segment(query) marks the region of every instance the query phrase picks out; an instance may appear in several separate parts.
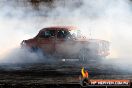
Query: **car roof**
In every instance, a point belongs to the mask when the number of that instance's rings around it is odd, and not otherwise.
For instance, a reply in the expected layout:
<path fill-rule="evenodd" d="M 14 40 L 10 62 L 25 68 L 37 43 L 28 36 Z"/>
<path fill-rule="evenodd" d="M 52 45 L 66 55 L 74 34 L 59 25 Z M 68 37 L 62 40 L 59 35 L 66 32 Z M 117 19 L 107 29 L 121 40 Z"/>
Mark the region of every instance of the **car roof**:
<path fill-rule="evenodd" d="M 70 30 L 68 31 L 72 30 L 76 30 L 76 27 L 72 26 L 53 26 L 49 27 L 46 27 L 40 30 L 41 31 L 45 31 L 46 29 L 51 30 L 62 30 L 60 29 L 66 30 Z"/>

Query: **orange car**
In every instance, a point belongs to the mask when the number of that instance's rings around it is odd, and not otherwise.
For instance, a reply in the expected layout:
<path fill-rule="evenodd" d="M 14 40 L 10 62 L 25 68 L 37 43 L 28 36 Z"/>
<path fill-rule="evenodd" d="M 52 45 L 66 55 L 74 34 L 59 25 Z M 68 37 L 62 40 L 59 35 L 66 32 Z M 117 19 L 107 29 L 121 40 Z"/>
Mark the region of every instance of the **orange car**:
<path fill-rule="evenodd" d="M 80 30 L 78 30 L 74 27 L 60 26 L 53 26 L 55 27 L 50 27 L 44 28 L 41 30 L 39 32 L 36 37 L 27 40 L 23 40 L 21 44 L 23 48 L 24 47 L 27 47 L 32 50 L 35 51 L 39 49 L 43 51 L 41 52 L 45 52 L 44 53 L 52 55 L 53 54 L 64 57 L 70 56 L 71 57 L 75 56 L 80 57 L 86 58 L 95 57 L 107 57 L 105 56 L 109 55 L 109 42 L 104 40 L 90 39 L 88 39 L 81 34 Z"/>

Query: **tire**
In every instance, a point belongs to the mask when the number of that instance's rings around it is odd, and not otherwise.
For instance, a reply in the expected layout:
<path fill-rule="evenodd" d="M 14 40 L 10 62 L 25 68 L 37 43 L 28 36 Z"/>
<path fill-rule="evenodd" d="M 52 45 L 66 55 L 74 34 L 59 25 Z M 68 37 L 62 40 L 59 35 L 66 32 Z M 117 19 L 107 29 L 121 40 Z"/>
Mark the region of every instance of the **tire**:
<path fill-rule="evenodd" d="M 87 48 L 84 48 L 80 49 L 79 53 L 79 57 L 80 61 L 87 62 L 95 62 L 97 60 L 98 56 L 94 53 L 91 53 L 93 52 L 89 49 Z"/>
<path fill-rule="evenodd" d="M 80 61 L 84 61 L 83 62 L 88 60 L 89 56 L 90 50 L 86 48 L 81 48 L 83 49 L 80 49 L 79 53 L 79 57 Z"/>

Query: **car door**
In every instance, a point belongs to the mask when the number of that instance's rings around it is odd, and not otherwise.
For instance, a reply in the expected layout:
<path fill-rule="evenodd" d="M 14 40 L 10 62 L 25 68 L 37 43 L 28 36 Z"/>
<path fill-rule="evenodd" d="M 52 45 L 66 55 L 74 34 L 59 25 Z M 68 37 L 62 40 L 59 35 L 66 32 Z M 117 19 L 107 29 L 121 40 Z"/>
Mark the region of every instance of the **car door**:
<path fill-rule="evenodd" d="M 47 30 L 43 31 L 39 34 L 38 41 L 38 45 L 40 49 L 42 49 L 43 52 L 52 54 L 53 52 L 54 54 L 55 48 L 55 40 L 56 34 L 55 30 L 49 29 L 45 29 Z"/>
<path fill-rule="evenodd" d="M 61 30 L 57 30 L 57 35 L 55 44 L 56 46 L 56 52 L 62 55 L 70 55 L 74 53 L 75 49 L 73 48 L 75 48 L 75 44 L 76 42 L 71 39 L 71 35 L 70 35 L 68 30 L 64 29 L 59 29 Z"/>

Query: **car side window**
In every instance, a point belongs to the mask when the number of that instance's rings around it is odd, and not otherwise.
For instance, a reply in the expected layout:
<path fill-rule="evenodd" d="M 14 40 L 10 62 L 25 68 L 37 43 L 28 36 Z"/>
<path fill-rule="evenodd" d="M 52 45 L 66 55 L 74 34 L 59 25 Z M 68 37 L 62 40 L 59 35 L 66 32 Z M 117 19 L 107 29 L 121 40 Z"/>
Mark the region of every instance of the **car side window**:
<path fill-rule="evenodd" d="M 49 38 L 51 36 L 51 32 L 48 30 L 44 32 L 44 36 L 45 38 Z"/>
<path fill-rule="evenodd" d="M 47 31 L 43 31 L 40 35 L 40 38 L 46 38 L 55 37 L 55 30 L 45 30 Z"/>
<path fill-rule="evenodd" d="M 57 33 L 57 38 L 66 38 L 70 33 L 68 31 L 62 30 L 58 30 Z"/>

